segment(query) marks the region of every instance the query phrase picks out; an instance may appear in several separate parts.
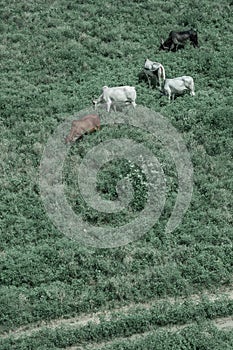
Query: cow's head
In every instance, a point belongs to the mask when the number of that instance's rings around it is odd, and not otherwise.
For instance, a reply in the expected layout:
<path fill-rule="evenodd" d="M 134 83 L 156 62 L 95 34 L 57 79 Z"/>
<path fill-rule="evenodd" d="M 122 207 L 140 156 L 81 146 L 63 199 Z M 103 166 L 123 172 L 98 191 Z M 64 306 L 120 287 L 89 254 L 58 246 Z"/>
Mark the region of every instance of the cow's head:
<path fill-rule="evenodd" d="M 161 37 L 159 50 L 164 50 L 164 41 Z"/>
<path fill-rule="evenodd" d="M 93 105 L 94 105 L 94 109 L 97 109 L 97 105 L 102 102 L 104 102 L 103 96 L 103 92 L 98 98 L 92 101 Z M 103 91 L 108 87 L 106 86 L 104 86 L 103 89 Z"/>
<path fill-rule="evenodd" d="M 70 136 L 69 135 L 65 138 L 65 142 L 67 145 L 67 143 L 71 142 Z"/>
<path fill-rule="evenodd" d="M 165 41 L 164 43 L 164 41 L 161 37 L 161 43 L 159 49 L 160 50 L 169 50 L 169 45 L 168 47 Z"/>
<path fill-rule="evenodd" d="M 190 36 L 190 40 L 194 47 L 199 47 L 197 33 L 194 34 Z"/>
<path fill-rule="evenodd" d="M 198 38 L 197 31 L 193 29 L 190 29 L 189 32 L 190 40 L 193 46 L 195 47 L 199 47 L 198 42 Z"/>
<path fill-rule="evenodd" d="M 82 137 L 82 135 L 77 133 L 73 134 L 69 134 L 65 139 L 65 143 L 67 144 L 68 143 L 73 143 L 77 140 Z"/>

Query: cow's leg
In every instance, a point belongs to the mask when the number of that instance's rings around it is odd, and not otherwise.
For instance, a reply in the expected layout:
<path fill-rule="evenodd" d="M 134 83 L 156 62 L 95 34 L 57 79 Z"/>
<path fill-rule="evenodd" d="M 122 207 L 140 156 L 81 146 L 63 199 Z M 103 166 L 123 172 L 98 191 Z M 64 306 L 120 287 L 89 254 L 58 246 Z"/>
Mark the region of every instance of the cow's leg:
<path fill-rule="evenodd" d="M 158 80 L 158 85 L 160 92 L 162 89 L 162 80 L 161 76 Z"/>
<path fill-rule="evenodd" d="M 169 51 L 172 51 L 175 47 L 175 52 L 176 50 L 176 43 L 175 45 L 172 41 L 172 44 L 170 46 Z"/>
<path fill-rule="evenodd" d="M 163 67 L 161 65 L 158 72 L 159 82 L 159 88 L 161 92 L 163 89 L 163 83 L 165 80 L 165 72 Z"/>
<path fill-rule="evenodd" d="M 135 101 L 130 102 L 132 103 L 134 109 L 136 106 L 136 105 Z"/>
<path fill-rule="evenodd" d="M 157 79 L 158 77 L 157 82 L 157 87 L 159 85 L 160 90 L 161 88 L 161 69 L 160 66 L 157 72 Z"/>
<path fill-rule="evenodd" d="M 177 52 L 179 48 L 179 43 L 175 44 L 175 52 Z"/>
<path fill-rule="evenodd" d="M 168 87 L 167 86 L 165 90 L 164 88 L 164 92 L 166 96 L 167 94 L 169 102 L 171 101 L 171 89 Z"/>
<path fill-rule="evenodd" d="M 148 74 L 146 74 L 147 80 L 148 80 L 149 88 L 151 88 L 151 80 Z"/>
<path fill-rule="evenodd" d="M 151 78 L 148 77 L 149 87 L 150 88 L 152 88 L 151 82 Z"/>
<path fill-rule="evenodd" d="M 177 37 L 173 38 L 173 43 L 172 41 L 173 47 L 175 50 L 175 52 L 178 50 L 179 42 L 177 38 L 175 38 Z"/>
<path fill-rule="evenodd" d="M 110 112 L 111 104 L 111 100 L 110 99 L 106 101 L 108 102 L 106 103 L 107 105 L 107 112 Z"/>

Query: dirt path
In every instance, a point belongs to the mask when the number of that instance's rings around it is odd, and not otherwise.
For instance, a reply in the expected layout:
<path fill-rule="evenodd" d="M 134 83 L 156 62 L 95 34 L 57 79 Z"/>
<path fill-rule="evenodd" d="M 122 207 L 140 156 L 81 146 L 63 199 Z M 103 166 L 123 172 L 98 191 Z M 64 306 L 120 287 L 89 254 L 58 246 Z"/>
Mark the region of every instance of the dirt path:
<path fill-rule="evenodd" d="M 146 337 L 155 333 L 156 331 L 149 331 L 151 332 L 147 332 L 139 334 L 135 334 L 129 337 L 122 337 L 116 338 L 112 341 L 105 342 L 99 343 L 93 343 L 90 345 L 85 345 L 85 347 L 79 346 L 74 346 L 65 348 L 64 350 L 100 350 L 104 347 L 106 346 L 110 346 L 117 342 L 122 341 L 132 341 L 142 339 Z M 233 328 L 233 317 L 227 317 L 225 318 L 218 318 L 212 321 L 212 322 L 218 329 L 223 330 L 232 330 Z M 195 323 L 188 323 L 184 325 L 174 326 L 170 326 L 159 327 L 157 331 L 166 331 L 171 332 L 171 333 L 179 331 L 188 326 L 190 326 L 194 324 Z"/>
<path fill-rule="evenodd" d="M 233 285 L 232 287 L 224 290 L 223 289 L 219 290 L 216 294 L 212 294 L 207 291 L 201 294 L 195 294 L 188 297 L 171 298 L 161 299 L 154 299 L 149 302 L 145 303 L 132 303 L 126 306 L 113 309 L 109 311 L 100 311 L 95 313 L 85 314 L 79 315 L 78 317 L 68 318 L 67 319 L 61 318 L 46 322 L 45 321 L 21 327 L 15 330 L 2 334 L 1 337 L 2 339 L 7 338 L 11 336 L 17 339 L 21 337 L 28 337 L 35 333 L 48 328 L 51 329 L 55 329 L 64 326 L 70 328 L 76 328 L 87 325 L 90 321 L 91 322 L 98 324 L 102 321 L 99 320 L 104 317 L 106 321 L 110 321 L 114 313 L 118 312 L 123 313 L 127 313 L 131 311 L 135 308 L 145 310 L 145 309 L 149 310 L 154 305 L 158 302 L 166 302 L 173 303 L 177 302 L 182 303 L 188 300 L 194 301 L 198 304 L 203 296 L 205 296 L 211 301 L 215 301 L 225 296 L 229 300 L 233 300 Z M 228 317 L 229 318 L 220 318 L 215 320 L 216 326 L 221 329 L 226 328 L 233 329 L 233 319 Z M 71 350 L 76 349 L 78 350 L 83 348 L 79 347 L 75 347 L 73 348 L 68 348 Z M 171 327 L 175 329 L 180 329 L 185 326 L 180 326 L 178 327 Z"/>

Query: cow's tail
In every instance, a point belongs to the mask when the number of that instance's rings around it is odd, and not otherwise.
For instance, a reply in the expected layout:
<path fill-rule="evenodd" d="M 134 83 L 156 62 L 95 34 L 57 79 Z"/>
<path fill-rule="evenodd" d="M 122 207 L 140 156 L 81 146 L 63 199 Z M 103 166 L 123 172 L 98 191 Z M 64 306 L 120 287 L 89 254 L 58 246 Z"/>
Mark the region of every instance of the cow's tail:
<path fill-rule="evenodd" d="M 161 64 L 160 69 L 161 73 L 161 77 L 164 81 L 165 79 L 165 70 L 163 66 Z"/>

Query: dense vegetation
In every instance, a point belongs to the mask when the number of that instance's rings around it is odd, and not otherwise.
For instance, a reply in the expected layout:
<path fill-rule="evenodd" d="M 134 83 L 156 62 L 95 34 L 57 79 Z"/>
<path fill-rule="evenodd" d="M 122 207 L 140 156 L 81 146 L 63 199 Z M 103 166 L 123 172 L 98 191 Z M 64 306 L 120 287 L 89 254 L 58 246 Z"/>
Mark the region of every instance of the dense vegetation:
<path fill-rule="evenodd" d="M 74 1 L 2 1 L 1 3 L 0 45 L 1 65 L 1 134 L 0 143 L 1 147 L 0 268 L 0 331 L 4 332 L 36 322 L 77 316 L 84 312 L 112 309 L 135 302 L 152 302 L 158 298 L 172 296 L 187 296 L 203 290 L 218 291 L 232 284 L 233 253 L 232 248 L 232 181 L 231 177 L 233 149 L 232 132 L 233 79 L 232 56 L 232 1 L 186 0 L 181 3 L 174 1 L 110 1 L 106 3 L 100 0 Z M 83 157 L 88 150 L 99 142 L 110 138 L 127 136 L 146 144 L 159 158 L 167 178 L 168 195 L 163 214 L 158 223 L 141 239 L 123 247 L 112 249 L 97 249 L 83 246 L 60 233 L 48 218 L 41 200 L 38 182 L 39 165 L 44 147 L 49 136 L 66 117 L 90 106 L 92 99 L 100 94 L 102 85 L 134 85 L 137 91 L 137 103 L 163 114 L 182 135 L 190 153 L 194 169 L 194 190 L 191 204 L 181 224 L 173 233 L 165 235 L 164 230 L 175 200 L 177 184 L 175 167 L 160 146 L 141 131 L 123 126 L 118 128 L 104 126 L 100 132 L 86 136 L 71 148 L 64 170 L 67 197 L 75 212 L 81 212 L 87 221 L 101 225 L 115 225 L 128 219 L 125 213 L 109 217 L 87 207 L 79 197 L 72 166 L 76 154 Z M 151 335 L 147 341 L 132 345 L 114 345 L 113 349 L 150 349 L 149 344 L 158 344 L 157 349 L 213 349 L 232 348 L 232 332 L 227 333 L 210 328 L 209 339 L 203 325 L 192 327 L 171 336 L 167 332 Z M 192 304 L 188 310 L 183 309 L 178 318 L 172 316 L 179 308 L 175 306 L 164 322 L 146 321 L 149 316 L 122 315 L 121 322 L 91 326 L 99 342 L 146 331 L 156 329 L 156 326 L 197 321 L 198 312 Z M 196 97 L 186 94 L 171 103 L 155 89 L 149 89 L 145 82 L 138 83 L 138 74 L 146 57 L 164 64 L 167 77 L 190 75 L 195 79 Z M 133 213 L 140 211 L 144 204 L 146 189 L 143 185 L 144 176 L 137 167 L 130 168 L 128 163 L 124 160 L 108 164 L 99 175 L 98 189 L 108 200 L 116 198 L 115 186 L 117 179 L 129 174 L 135 190 L 135 197 L 131 207 Z M 2 340 L 1 349 L 25 349 L 30 347 L 34 349 L 54 349 L 76 344 L 87 330 L 67 331 L 50 329 L 47 334 L 19 339 L 17 344 L 7 338 Z M 160 37 L 166 37 L 171 29 L 198 29 L 200 48 L 196 50 L 189 45 L 175 53 L 158 51 Z M 226 299 L 213 316 L 232 315 L 232 304 Z M 213 318 L 206 312 L 200 311 L 202 321 Z M 165 310 L 157 308 L 157 317 L 163 317 Z M 204 300 L 199 309 L 204 310 Z M 209 307 L 213 311 L 215 303 Z"/>
<path fill-rule="evenodd" d="M 120 312 L 113 314 L 111 318 L 102 316 L 100 324 L 89 322 L 86 326 L 73 327 L 72 325 L 56 328 L 56 330 L 47 328 L 39 331 L 27 337 L 24 336 L 15 338 L 10 338 L 2 341 L 2 349 L 24 349 L 26 345 L 32 349 L 45 348 L 64 348 L 76 344 L 81 344 L 85 345 L 111 341 L 114 341 L 116 337 L 130 337 L 139 334 L 146 338 L 149 331 L 160 330 L 162 338 L 166 339 L 167 335 L 174 325 L 183 329 L 183 325 L 187 326 L 183 334 L 173 335 L 172 338 L 181 338 L 181 344 L 184 342 L 191 346 L 195 344 L 196 339 L 189 339 L 187 335 L 190 335 L 189 326 L 185 323 L 197 322 L 191 325 L 196 338 L 197 329 L 203 333 L 200 343 L 206 343 L 204 348 L 209 350 L 208 343 L 211 338 L 212 348 L 217 349 L 216 345 L 222 344 L 224 338 L 232 340 L 231 336 L 217 331 L 214 326 L 211 328 L 209 323 L 202 320 L 207 320 L 215 318 L 219 315 L 231 314 L 233 310 L 233 302 L 228 303 L 224 300 L 213 303 L 203 299 L 201 305 L 197 305 L 193 302 L 187 302 L 182 305 L 176 303 L 172 305 L 167 302 L 158 302 L 157 305 L 151 306 L 151 310 L 136 309 L 130 310 L 126 316 Z M 144 339 L 141 346 L 146 345 L 149 339 Z M 160 344 L 159 349 L 166 349 L 165 344 Z M 126 342 L 125 348 L 133 346 Z M 158 328 L 167 326 L 167 330 Z M 156 333 L 151 337 L 158 338 Z M 169 341 L 170 346 L 174 343 Z"/>

